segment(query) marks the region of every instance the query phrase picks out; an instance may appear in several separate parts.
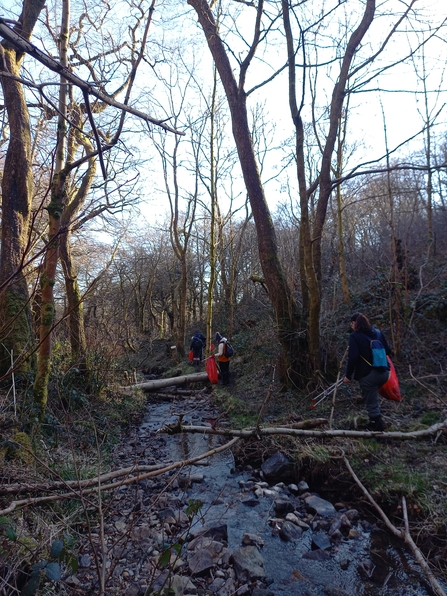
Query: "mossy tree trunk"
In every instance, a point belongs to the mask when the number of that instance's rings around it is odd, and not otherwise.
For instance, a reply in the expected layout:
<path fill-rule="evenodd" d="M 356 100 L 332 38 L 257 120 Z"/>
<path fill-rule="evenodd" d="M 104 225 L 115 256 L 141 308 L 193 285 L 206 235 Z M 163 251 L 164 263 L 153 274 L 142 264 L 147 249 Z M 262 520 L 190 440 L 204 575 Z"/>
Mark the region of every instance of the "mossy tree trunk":
<path fill-rule="evenodd" d="M 10 73 L 12 77 L 0 76 L 8 120 L 10 137 L 4 165 L 2 184 L 2 212 L 0 270 L 0 312 L 2 313 L 0 327 L 0 376 L 4 375 L 11 366 L 11 351 L 19 371 L 25 372 L 33 369 L 33 359 L 28 356 L 34 346 L 34 339 L 27 281 L 24 272 L 24 266 L 29 248 L 30 219 L 33 184 L 31 165 L 31 133 L 29 115 L 23 88 L 19 80 L 24 54 L 17 51 L 5 41 L 0 44 L 0 70 Z M 29 40 L 39 15 L 45 4 L 44 0 L 24 0 L 21 16 L 14 27 L 14 31 Z"/>
<path fill-rule="evenodd" d="M 48 242 L 45 254 L 43 272 L 40 279 L 40 284 L 42 296 L 41 309 L 40 339 L 37 372 L 34 384 L 34 401 L 39 411 L 39 415 L 42 420 L 45 413 L 48 396 L 48 385 L 50 374 L 51 363 L 52 331 L 55 319 L 54 286 L 59 255 L 61 220 L 66 203 L 66 195 L 67 173 L 64 169 L 66 157 L 67 137 L 66 132 L 68 87 L 66 79 L 62 76 L 60 77 L 56 155 L 56 160 L 51 189 L 51 199 L 47 209 L 49 216 L 49 227 Z M 63 0 L 62 7 L 62 18 L 60 36 L 60 61 L 63 66 L 68 67 L 68 53 L 70 8 L 69 0 Z"/>
<path fill-rule="evenodd" d="M 96 158 L 91 158 L 88 163 L 88 167 L 83 176 L 79 188 L 72 189 L 66 205 L 61 217 L 61 224 L 62 232 L 60 240 L 60 254 L 64 275 L 70 336 L 71 356 L 72 363 L 84 374 L 88 372 L 87 357 L 87 345 L 85 333 L 83 301 L 78 281 L 77 272 L 71 253 L 71 238 L 76 219 L 84 205 L 92 185 L 96 171 Z M 79 130 L 82 126 L 80 109 L 75 111 L 72 106 L 72 118 L 78 129 L 72 127 L 68 139 L 68 162 L 72 161 L 79 144 L 83 145 L 86 152 L 92 154 L 94 150 L 92 143 Z M 83 218 L 83 222 L 88 218 Z"/>
<path fill-rule="evenodd" d="M 300 108 L 296 99 L 296 91 L 295 76 L 296 66 L 294 42 L 289 17 L 291 6 L 288 0 L 283 0 L 282 4 L 288 51 L 289 79 L 289 100 L 292 118 L 296 129 L 297 170 L 299 187 L 301 212 L 301 226 L 300 253 L 304 260 L 304 272 L 306 277 L 305 288 L 309 298 L 308 306 L 309 310 L 307 318 L 308 326 L 309 356 L 314 370 L 320 369 L 320 334 L 321 288 L 322 267 L 321 262 L 321 249 L 328 204 L 333 188 L 331 176 L 332 168 L 332 160 L 345 98 L 347 93 L 347 85 L 352 62 L 356 51 L 373 21 L 375 12 L 375 0 L 367 0 L 361 21 L 348 40 L 341 63 L 338 79 L 333 89 L 329 110 L 329 125 L 325 140 L 321 145 L 322 157 L 317 180 L 307 188 L 304 157 L 304 130 L 301 113 L 305 97 L 301 97 Z M 318 195 L 315 213 L 312 222 L 309 216 L 309 198 L 317 191 Z"/>

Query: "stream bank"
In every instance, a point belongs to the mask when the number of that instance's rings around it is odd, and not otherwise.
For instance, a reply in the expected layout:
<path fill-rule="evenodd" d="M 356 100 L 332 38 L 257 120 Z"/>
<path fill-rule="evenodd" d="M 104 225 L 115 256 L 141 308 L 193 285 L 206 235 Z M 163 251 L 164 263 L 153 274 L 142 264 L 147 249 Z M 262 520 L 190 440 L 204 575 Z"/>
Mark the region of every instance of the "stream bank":
<path fill-rule="evenodd" d="M 380 525 L 364 519 L 353 503 L 322 500 L 316 486 L 309 486 L 301 478 L 288 478 L 287 463 L 283 471 L 271 472 L 268 460 L 261 468 L 237 470 L 232 453 L 224 452 L 199 465 L 119 488 L 107 504 L 103 545 L 99 531 L 92 530 L 90 543 L 84 543 L 80 558 L 81 570 L 66 580 L 78 593 L 97 594 L 98 584 L 94 558 L 96 551 L 99 560 L 106 560 L 108 594 L 135 596 L 154 594 L 196 594 L 224 596 L 280 596 L 291 595 L 316 596 L 378 595 L 389 596 L 427 596 L 431 594 L 412 558 L 381 529 Z M 145 417 L 141 425 L 116 452 L 117 467 L 125 467 L 136 463 L 150 465 L 164 461 L 177 461 L 203 453 L 218 445 L 220 439 L 213 435 L 168 435 L 157 432 L 166 425 L 175 422 L 181 413 L 186 424 L 211 424 L 219 415 L 204 392 L 188 395 L 169 395 L 155 399 L 150 395 Z M 275 457 L 281 463 L 282 455 Z"/>

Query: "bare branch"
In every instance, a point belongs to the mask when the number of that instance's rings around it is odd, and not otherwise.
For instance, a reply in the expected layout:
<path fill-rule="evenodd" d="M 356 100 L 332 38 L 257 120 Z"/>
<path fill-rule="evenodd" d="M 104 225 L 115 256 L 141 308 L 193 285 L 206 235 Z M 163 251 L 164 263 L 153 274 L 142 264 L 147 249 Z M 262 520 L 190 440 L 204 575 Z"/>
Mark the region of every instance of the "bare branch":
<path fill-rule="evenodd" d="M 94 96 L 109 105 L 132 114 L 169 132 L 183 136 L 185 133 L 174 129 L 166 125 L 164 121 L 155 119 L 140 111 L 119 102 L 94 88 L 95 87 L 76 76 L 58 62 L 43 52 L 7 26 L 4 19 L 0 17 L 0 34 L 14 46 L 18 50 L 28 54 L 54 72 L 66 78 L 69 82 L 78 87 L 84 92 Z"/>

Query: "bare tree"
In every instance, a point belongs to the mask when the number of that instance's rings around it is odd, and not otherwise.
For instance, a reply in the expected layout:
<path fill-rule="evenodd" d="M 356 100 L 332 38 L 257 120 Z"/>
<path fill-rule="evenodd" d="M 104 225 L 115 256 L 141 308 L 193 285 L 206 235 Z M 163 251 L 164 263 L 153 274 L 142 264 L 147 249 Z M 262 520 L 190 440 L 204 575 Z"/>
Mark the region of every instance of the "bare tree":
<path fill-rule="evenodd" d="M 307 369 L 305 365 L 305 348 L 302 344 L 300 331 L 301 325 L 298 306 L 285 277 L 279 258 L 276 235 L 260 175 L 253 147 L 248 119 L 245 84 L 248 70 L 258 46 L 262 33 L 263 0 L 258 3 L 252 42 L 244 59 L 240 61 L 239 79 L 236 80 L 226 47 L 220 35 L 219 27 L 209 6 L 204 0 L 188 0 L 189 4 L 195 9 L 217 69 L 230 107 L 233 134 L 239 157 L 241 167 L 257 230 L 259 254 L 266 283 L 275 313 L 278 334 L 284 353 L 283 379 L 301 382 L 301 374 Z M 297 359 L 299 353 L 301 358 Z"/>

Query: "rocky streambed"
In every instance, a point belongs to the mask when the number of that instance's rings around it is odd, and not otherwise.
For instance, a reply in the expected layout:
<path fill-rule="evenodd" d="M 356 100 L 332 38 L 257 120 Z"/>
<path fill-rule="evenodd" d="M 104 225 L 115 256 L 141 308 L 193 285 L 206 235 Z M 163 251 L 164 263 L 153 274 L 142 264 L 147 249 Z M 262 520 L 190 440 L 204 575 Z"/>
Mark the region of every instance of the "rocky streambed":
<path fill-rule="evenodd" d="M 166 595 L 266 596 L 270 595 L 337 596 L 367 595 L 372 596 L 422 596 L 432 594 L 413 559 L 376 524 L 364 519 L 352 504 L 327 501 L 302 479 L 283 481 L 290 475 L 290 463 L 281 452 L 269 458 L 260 469 L 236 470 L 232 454 L 227 451 L 197 465 L 121 487 L 111 496 L 104 511 L 104 532 L 94 528 L 90 531 L 90 540 L 83 544 L 78 572 L 65 580 L 75 593 L 98 594 L 98 564 L 104 563 L 108 595 L 121 594 L 125 596 Z M 180 434 L 171 436 L 157 432 L 181 413 L 186 424 L 202 425 L 217 416 L 204 393 L 193 396 L 177 398 L 171 396 L 150 402 L 142 425 L 116 453 L 117 466 L 124 467 L 137 463 L 149 465 L 169 460 L 176 461 L 201 454 L 218 445 L 220 439 L 214 435 Z"/>

